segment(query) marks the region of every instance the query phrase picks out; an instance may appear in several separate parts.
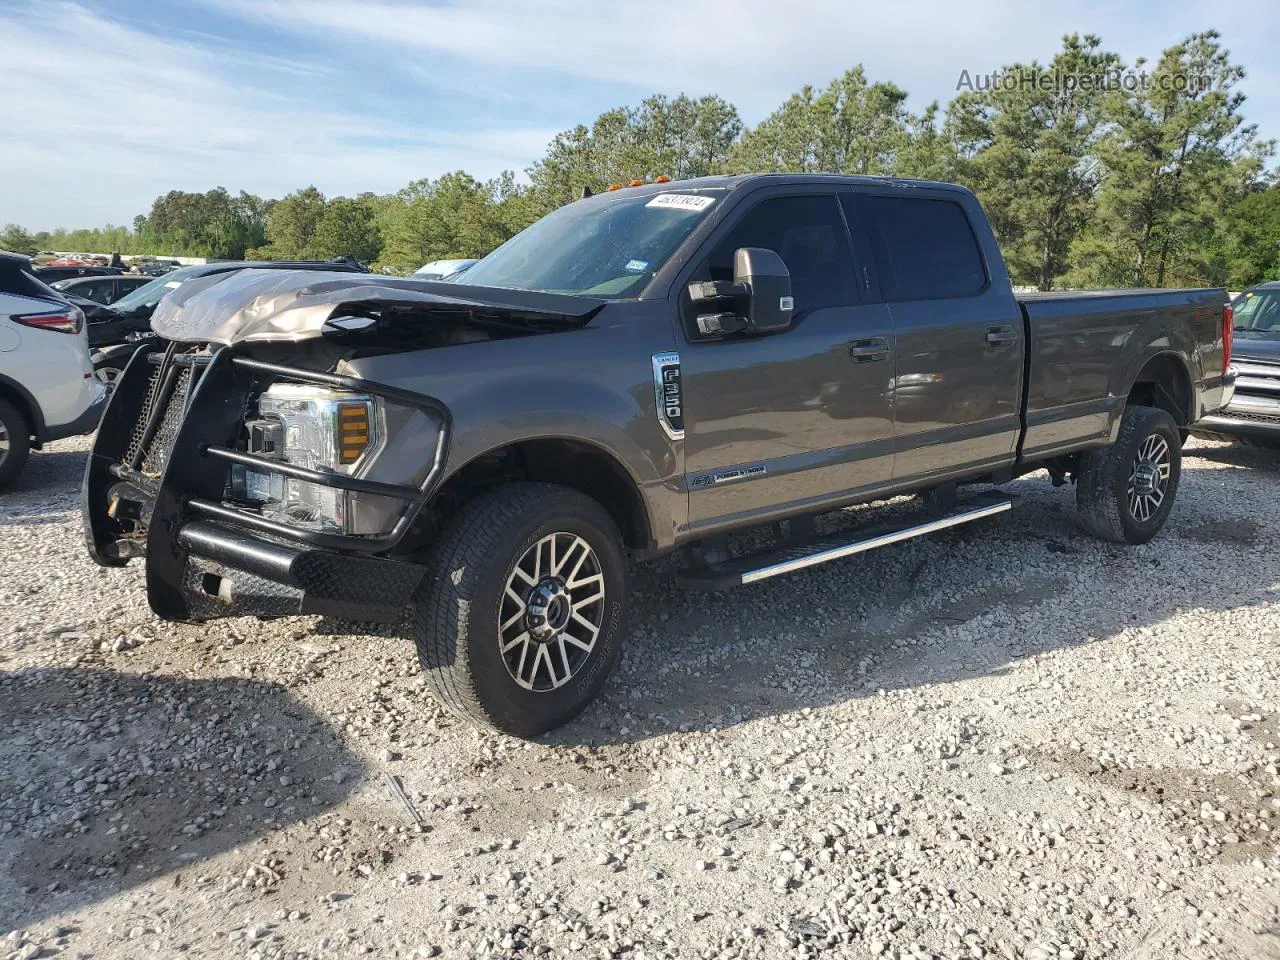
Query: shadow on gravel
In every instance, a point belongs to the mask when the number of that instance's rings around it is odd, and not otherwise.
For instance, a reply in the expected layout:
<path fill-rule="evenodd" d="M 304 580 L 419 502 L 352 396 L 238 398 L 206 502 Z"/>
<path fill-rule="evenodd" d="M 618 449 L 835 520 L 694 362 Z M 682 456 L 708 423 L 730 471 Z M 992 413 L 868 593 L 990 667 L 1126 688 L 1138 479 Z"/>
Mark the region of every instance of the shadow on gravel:
<path fill-rule="evenodd" d="M 64 504 L 78 498 L 80 483 L 88 454 L 86 450 L 46 450 L 31 452 L 28 460 L 15 482 L 5 492 L 5 498 L 0 503 L 0 512 L 10 506 L 12 501 L 26 495 L 49 496 Z"/>
<path fill-rule="evenodd" d="M 32 489 L 43 489 L 46 484 L 55 482 L 64 483 L 69 478 L 76 482 L 76 492 L 88 455 L 88 450 L 45 450 L 31 451 L 28 460 L 17 480 L 10 489 L 16 491 L 22 491 Z"/>
<path fill-rule="evenodd" d="M 346 751 L 329 725 L 278 685 L 230 678 L 195 680 L 84 669 L 38 669 L 0 675 L 0 892 L 0 930 L 21 929 L 172 873 L 174 887 L 196 886 L 203 861 L 343 802 L 359 782 L 363 763 Z M 246 853 L 243 863 L 225 867 L 251 886 L 279 883 L 278 871 L 254 868 L 255 854 Z"/>
<path fill-rule="evenodd" d="M 0 527 L 13 526 L 27 527 L 36 526 L 65 524 L 68 520 L 68 516 L 65 510 L 53 512 L 38 509 L 28 512 L 19 511 L 0 513 Z"/>
<path fill-rule="evenodd" d="M 1280 449 L 1271 449 L 1236 443 L 1228 445 L 1203 446 L 1189 447 L 1183 453 L 1188 458 L 1198 458 L 1225 465 L 1238 466 L 1263 471 L 1270 474 L 1280 474 Z"/>
<path fill-rule="evenodd" d="M 1013 661 L 1091 642 L 1129 628 L 1157 625 L 1189 609 L 1231 610 L 1264 603 L 1279 578 L 1280 550 L 1268 531 L 1227 501 L 1211 514 L 1192 504 L 1181 504 L 1160 538 L 1138 547 L 1099 543 L 1080 530 L 1071 491 L 1055 491 L 1041 479 L 1027 479 L 1005 486 L 1021 500 L 1011 513 L 724 594 L 685 594 L 676 586 L 674 560 L 637 568 L 632 603 L 637 621 L 620 666 L 600 699 L 576 721 L 544 738 L 555 745 L 626 745 L 678 730 L 710 731 L 809 708 L 818 709 L 894 690 L 1004 674 Z M 908 503 L 877 508 L 878 515 L 915 509 Z M 1215 577 L 1216 564 L 1230 562 L 1232 578 Z M 1246 458 L 1232 450 L 1213 449 L 1214 456 Z M 1033 609 L 1051 600 L 1054 612 L 1038 615 Z M 1182 559 L 1190 550 L 1207 551 L 1199 560 Z M 1197 483 L 1194 460 L 1185 476 Z"/>

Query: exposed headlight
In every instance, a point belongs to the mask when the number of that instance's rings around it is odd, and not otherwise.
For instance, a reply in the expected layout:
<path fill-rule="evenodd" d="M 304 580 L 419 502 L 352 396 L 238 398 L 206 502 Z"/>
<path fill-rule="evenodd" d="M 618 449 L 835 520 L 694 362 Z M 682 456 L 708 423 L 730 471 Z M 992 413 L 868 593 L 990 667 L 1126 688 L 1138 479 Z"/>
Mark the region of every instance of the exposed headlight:
<path fill-rule="evenodd" d="M 427 413 L 366 395 L 307 385 L 282 383 L 270 386 L 259 398 L 258 419 L 248 423 L 249 452 L 324 472 L 337 472 L 395 484 L 419 485 L 429 471 L 439 426 Z M 231 474 L 231 496 L 258 503 L 264 517 L 304 528 L 354 535 L 376 535 L 390 532 L 406 507 L 405 501 L 396 498 L 340 489 L 237 465 Z"/>
<path fill-rule="evenodd" d="M 380 440 L 378 404 L 372 397 L 299 384 L 275 384 L 259 397 L 258 419 L 248 423 L 250 452 L 318 471 L 350 473 Z M 264 516 L 293 525 L 334 532 L 348 532 L 349 493 L 338 489 L 251 468 L 239 468 L 232 471 L 232 494 L 261 504 Z"/>

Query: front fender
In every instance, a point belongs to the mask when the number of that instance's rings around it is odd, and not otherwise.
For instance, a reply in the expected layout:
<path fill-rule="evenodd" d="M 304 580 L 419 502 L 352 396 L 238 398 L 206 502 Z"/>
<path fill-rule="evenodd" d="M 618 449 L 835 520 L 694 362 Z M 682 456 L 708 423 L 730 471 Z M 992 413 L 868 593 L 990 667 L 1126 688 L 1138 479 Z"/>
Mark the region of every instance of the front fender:
<path fill-rule="evenodd" d="M 688 500 L 683 492 L 683 443 L 669 438 L 660 425 L 655 397 L 653 355 L 674 350 L 669 325 L 647 316 L 645 322 L 613 324 L 570 331 L 356 359 L 346 365 L 351 375 L 436 397 L 450 409 L 454 426 L 445 479 L 483 454 L 524 440 L 569 439 L 596 447 L 616 460 L 633 480 L 652 518 L 652 535 L 661 548 L 675 536 L 667 519 L 682 523 Z"/>

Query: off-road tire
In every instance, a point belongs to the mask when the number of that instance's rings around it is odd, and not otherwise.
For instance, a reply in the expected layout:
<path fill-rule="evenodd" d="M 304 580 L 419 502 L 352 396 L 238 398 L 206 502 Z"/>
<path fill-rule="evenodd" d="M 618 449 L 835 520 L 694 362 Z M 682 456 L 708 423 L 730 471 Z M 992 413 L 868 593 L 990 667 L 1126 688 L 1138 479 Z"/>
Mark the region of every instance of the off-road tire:
<path fill-rule="evenodd" d="M 1089 533 L 1101 539 L 1117 543 L 1140 544 L 1148 542 L 1161 530 L 1173 507 L 1180 479 L 1181 461 L 1181 437 L 1176 423 L 1165 410 L 1138 405 L 1129 405 L 1124 412 L 1117 440 L 1108 446 L 1092 449 L 1081 454 L 1077 475 L 1077 504 L 1082 524 Z M 1145 520 L 1139 520 L 1129 505 L 1128 486 L 1139 451 L 1147 440 L 1154 435 L 1162 437 L 1168 446 L 1169 475 L 1159 507 Z"/>
<path fill-rule="evenodd" d="M 7 400 L 0 398 L 0 423 L 8 440 L 8 450 L 0 453 L 0 490 L 7 488 L 21 472 L 28 458 L 30 443 L 30 428 L 24 416 Z"/>
<path fill-rule="evenodd" d="M 621 538 L 611 517 L 596 501 L 573 489 L 551 484 L 523 482 L 503 484 L 467 503 L 429 551 L 426 561 L 428 572 L 413 602 L 408 625 L 428 684 L 436 698 L 450 711 L 475 723 L 523 738 L 534 737 L 570 721 L 594 699 L 616 664 L 627 625 L 627 573 Z M 584 538 L 598 560 L 605 590 L 603 618 L 594 647 L 568 682 L 559 688 L 538 692 L 519 686 L 505 662 L 500 647 L 499 613 L 509 578 L 519 558 L 550 533 L 572 534 Z"/>

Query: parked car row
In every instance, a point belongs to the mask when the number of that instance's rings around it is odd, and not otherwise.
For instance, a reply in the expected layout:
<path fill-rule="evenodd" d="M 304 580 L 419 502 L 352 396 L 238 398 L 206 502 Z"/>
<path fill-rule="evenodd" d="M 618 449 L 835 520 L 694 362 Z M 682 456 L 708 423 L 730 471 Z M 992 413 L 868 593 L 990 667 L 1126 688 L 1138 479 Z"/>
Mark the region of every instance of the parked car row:
<path fill-rule="evenodd" d="M 152 277 L 140 274 L 94 275 L 75 277 L 51 282 L 44 277 L 42 271 L 37 270 L 35 274 L 55 288 L 66 293 L 105 305 L 111 305 L 134 290 L 152 281 Z"/>
<path fill-rule="evenodd" d="M 0 490 L 20 474 L 31 449 L 39 449 L 44 443 L 94 430 L 119 373 L 136 350 L 154 338 L 149 326 L 150 317 L 162 298 L 191 280 L 248 268 L 359 273 L 365 268 L 347 257 L 334 261 L 227 261 L 181 268 L 156 277 L 120 273 L 117 268 L 95 266 L 34 268 L 26 256 L 0 252 Z M 63 270 L 75 273 L 49 284 L 48 277 L 60 277 Z"/>
<path fill-rule="evenodd" d="M 44 283 L 49 284 L 79 278 L 119 276 L 125 274 L 123 268 L 119 267 L 93 265 L 65 264 L 57 264 L 32 267 L 32 273 Z"/>

